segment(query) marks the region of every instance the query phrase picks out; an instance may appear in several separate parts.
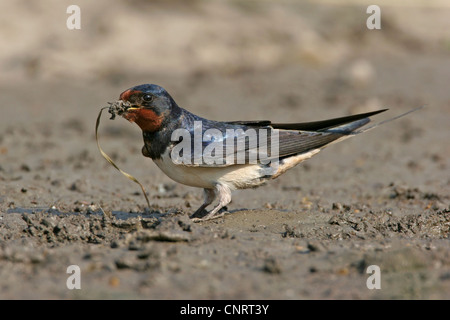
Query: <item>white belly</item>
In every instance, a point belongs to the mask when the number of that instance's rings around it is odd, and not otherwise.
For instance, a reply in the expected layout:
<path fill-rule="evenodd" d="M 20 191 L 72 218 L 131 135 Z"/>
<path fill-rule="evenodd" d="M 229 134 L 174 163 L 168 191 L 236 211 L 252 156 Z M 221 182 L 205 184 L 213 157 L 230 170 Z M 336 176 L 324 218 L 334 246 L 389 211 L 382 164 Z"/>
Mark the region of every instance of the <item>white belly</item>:
<path fill-rule="evenodd" d="M 306 153 L 290 157 L 283 160 L 275 167 L 273 171 L 268 171 L 258 164 L 245 164 L 220 167 L 207 167 L 179 165 L 172 162 L 167 150 L 160 159 L 154 160 L 155 164 L 168 176 L 175 181 L 190 186 L 202 188 L 212 189 L 218 184 L 226 185 L 232 190 L 249 188 L 259 186 L 269 179 L 276 178 L 288 170 L 307 159 L 318 153 L 321 149 L 316 149 Z"/>
<path fill-rule="evenodd" d="M 194 187 L 205 188 L 214 188 L 217 183 L 227 185 L 231 190 L 258 186 L 264 182 L 259 179 L 261 176 L 261 167 L 257 164 L 252 164 L 236 165 L 221 167 L 199 167 L 174 164 L 169 156 L 168 152 L 165 152 L 160 159 L 154 160 L 155 164 L 168 176 L 172 179 L 180 183 Z"/>

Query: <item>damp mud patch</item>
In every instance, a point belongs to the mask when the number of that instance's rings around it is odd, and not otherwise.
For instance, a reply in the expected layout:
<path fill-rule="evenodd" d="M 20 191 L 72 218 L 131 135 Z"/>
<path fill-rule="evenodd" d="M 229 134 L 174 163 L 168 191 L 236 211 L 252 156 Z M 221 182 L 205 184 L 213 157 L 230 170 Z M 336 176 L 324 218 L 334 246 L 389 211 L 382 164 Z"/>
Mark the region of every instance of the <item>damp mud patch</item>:
<path fill-rule="evenodd" d="M 375 239 L 398 238 L 435 239 L 448 239 L 450 236 L 450 209 L 445 209 L 433 212 L 426 211 L 418 214 L 410 214 L 399 217 L 388 211 L 376 212 L 342 212 L 334 214 L 332 216 L 324 227 L 305 230 L 299 229 L 290 225 L 284 225 L 285 230 L 282 237 L 306 238 L 326 240 L 359 239 Z"/>
<path fill-rule="evenodd" d="M 156 215 L 138 216 L 130 216 L 126 219 L 117 218 L 123 214 L 79 214 L 58 212 L 54 213 L 39 211 L 32 212 L 23 208 L 21 213 L 8 213 L 3 215 L 0 227 L 0 240 L 8 240 L 22 238 L 31 238 L 39 244 L 78 243 L 105 244 L 115 246 L 127 245 L 132 240 L 139 243 L 143 243 L 151 241 L 188 242 L 197 239 L 201 232 L 185 215 L 176 214 L 162 218 Z"/>

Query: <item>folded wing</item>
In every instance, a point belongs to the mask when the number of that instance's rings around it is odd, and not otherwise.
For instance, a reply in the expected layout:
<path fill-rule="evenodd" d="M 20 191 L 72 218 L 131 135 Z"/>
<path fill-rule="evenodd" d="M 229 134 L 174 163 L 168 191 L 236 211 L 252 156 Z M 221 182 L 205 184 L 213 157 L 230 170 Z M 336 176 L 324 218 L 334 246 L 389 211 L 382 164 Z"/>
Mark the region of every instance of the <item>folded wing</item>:
<path fill-rule="evenodd" d="M 388 110 L 384 109 L 377 111 L 349 116 L 313 122 L 295 123 L 273 123 L 267 120 L 261 121 L 244 121 L 218 122 L 206 120 L 202 123 L 203 140 L 200 146 L 195 147 L 192 141 L 189 157 L 184 156 L 185 161 L 180 165 L 207 167 L 220 167 L 238 164 L 258 163 L 262 164 L 300 154 L 316 149 L 322 148 L 340 138 L 354 134 L 356 130 L 370 122 L 369 117 Z M 201 149 L 201 155 L 198 154 Z"/>

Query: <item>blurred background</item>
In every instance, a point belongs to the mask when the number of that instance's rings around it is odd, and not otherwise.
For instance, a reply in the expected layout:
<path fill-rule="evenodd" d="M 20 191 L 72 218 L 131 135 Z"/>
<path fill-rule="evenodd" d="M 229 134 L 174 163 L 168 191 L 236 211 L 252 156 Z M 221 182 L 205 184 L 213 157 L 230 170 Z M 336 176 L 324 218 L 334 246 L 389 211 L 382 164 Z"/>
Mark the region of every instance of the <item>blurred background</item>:
<path fill-rule="evenodd" d="M 276 121 L 310 121 L 390 107 L 390 117 L 425 104 L 429 107 L 395 123 L 387 125 L 377 133 L 335 149 L 335 156 L 322 157 L 307 166 L 340 171 L 350 164 L 368 171 L 381 165 L 390 169 L 382 183 L 397 178 L 409 184 L 430 185 L 438 190 L 448 186 L 448 179 L 442 179 L 443 171 L 448 174 L 450 101 L 450 4 L 442 0 L 424 1 L 414 0 L 398 2 L 378 1 L 381 11 L 381 30 L 369 30 L 366 26 L 368 1 L 268 1 L 244 0 L 214 1 L 145 1 L 141 0 L 113 1 L 3 1 L 0 5 L 0 35 L 3 44 L 0 53 L 0 102 L 2 113 L 0 120 L 0 173 L 4 182 L 2 206 L 14 202 L 20 206 L 47 205 L 59 201 L 69 206 L 80 196 L 88 202 L 98 202 L 98 190 L 106 202 L 117 201 L 107 195 L 119 194 L 128 183 L 100 158 L 93 136 L 95 119 L 100 107 L 117 98 L 122 91 L 137 84 L 154 83 L 165 87 L 181 107 L 208 118 L 227 120 L 270 119 Z M 110 121 L 105 117 L 101 126 L 101 142 L 118 162 L 149 185 L 173 183 L 139 155 L 142 144 L 140 130 L 122 119 Z M 81 30 L 69 30 L 66 26 L 68 5 L 77 4 L 81 10 Z M 347 159 L 347 154 L 359 151 L 359 157 Z M 306 173 L 298 171 L 291 183 L 298 184 L 298 175 Z M 404 156 L 395 159 L 394 149 Z M 407 142 L 407 149 L 396 149 Z M 373 160 L 373 167 L 367 166 L 368 160 Z"/>

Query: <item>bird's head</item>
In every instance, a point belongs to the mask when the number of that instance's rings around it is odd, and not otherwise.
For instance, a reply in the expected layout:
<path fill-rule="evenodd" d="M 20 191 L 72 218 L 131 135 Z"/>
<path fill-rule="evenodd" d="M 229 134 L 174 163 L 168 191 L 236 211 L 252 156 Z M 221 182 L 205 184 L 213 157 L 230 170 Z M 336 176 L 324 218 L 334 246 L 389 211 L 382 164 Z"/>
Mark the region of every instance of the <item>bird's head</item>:
<path fill-rule="evenodd" d="M 154 132 L 160 130 L 166 121 L 168 121 L 172 112 L 178 107 L 172 98 L 166 90 L 158 85 L 150 84 L 143 84 L 131 88 L 121 93 L 119 99 L 126 102 L 130 105 L 122 115 L 125 118 L 131 122 L 135 122 L 143 131 Z"/>

